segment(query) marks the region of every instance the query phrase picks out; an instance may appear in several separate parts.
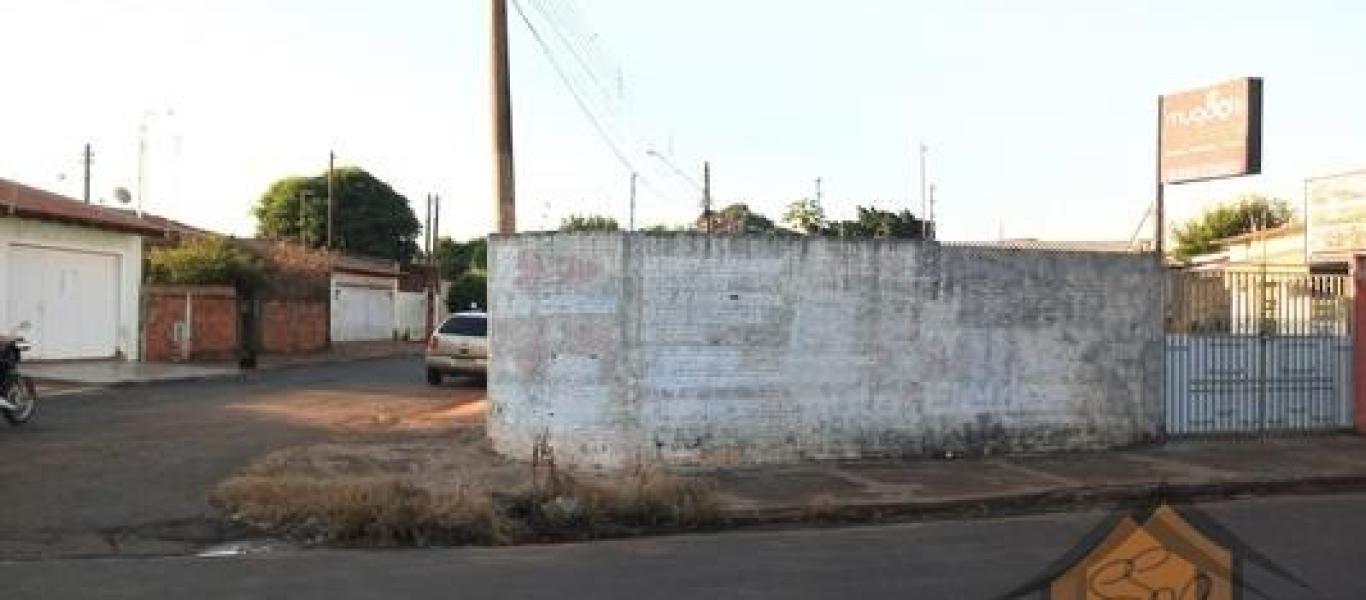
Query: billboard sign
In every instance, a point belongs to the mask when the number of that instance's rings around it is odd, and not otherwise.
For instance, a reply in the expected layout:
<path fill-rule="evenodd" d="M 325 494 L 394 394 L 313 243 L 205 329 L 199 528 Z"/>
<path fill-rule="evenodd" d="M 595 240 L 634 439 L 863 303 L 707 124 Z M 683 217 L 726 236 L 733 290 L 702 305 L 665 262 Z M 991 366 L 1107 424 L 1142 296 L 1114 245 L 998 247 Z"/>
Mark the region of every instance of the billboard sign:
<path fill-rule="evenodd" d="M 1260 173 L 1261 161 L 1262 83 L 1261 78 L 1242 78 L 1212 86 L 1166 95 L 1161 98 L 1160 159 L 1160 176 L 1163 183 L 1171 184 Z"/>
<path fill-rule="evenodd" d="M 1306 181 L 1306 199 L 1307 243 L 1310 254 L 1314 255 L 1366 249 L 1366 170 L 1336 175 L 1313 178 Z"/>

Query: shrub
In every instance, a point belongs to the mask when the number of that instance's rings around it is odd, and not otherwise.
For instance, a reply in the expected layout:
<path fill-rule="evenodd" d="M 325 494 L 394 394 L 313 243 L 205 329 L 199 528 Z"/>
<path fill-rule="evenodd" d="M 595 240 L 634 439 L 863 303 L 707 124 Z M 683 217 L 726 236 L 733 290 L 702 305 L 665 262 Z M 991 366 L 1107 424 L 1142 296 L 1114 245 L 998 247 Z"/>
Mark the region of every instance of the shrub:
<path fill-rule="evenodd" d="M 259 285 L 262 279 L 263 267 L 257 258 L 233 245 L 228 239 L 217 236 L 207 236 L 185 242 L 176 247 L 154 249 L 149 256 L 149 280 L 154 283 L 189 285 L 232 285 L 242 289 Z"/>
<path fill-rule="evenodd" d="M 469 310 L 472 305 L 476 305 L 481 309 L 487 309 L 487 273 L 481 270 L 471 270 L 457 277 L 451 284 L 447 297 L 447 308 L 453 312 Z"/>

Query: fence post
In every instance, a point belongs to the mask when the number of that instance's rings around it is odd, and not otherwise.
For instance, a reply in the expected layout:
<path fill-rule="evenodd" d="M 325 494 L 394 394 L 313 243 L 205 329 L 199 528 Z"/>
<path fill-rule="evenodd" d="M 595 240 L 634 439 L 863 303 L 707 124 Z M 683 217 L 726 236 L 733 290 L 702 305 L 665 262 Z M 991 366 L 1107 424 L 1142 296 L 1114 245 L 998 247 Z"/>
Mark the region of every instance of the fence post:
<path fill-rule="evenodd" d="M 1353 288 L 1351 333 L 1352 337 L 1352 377 L 1355 429 L 1358 434 L 1366 434 L 1366 255 L 1353 255 L 1350 270 Z"/>

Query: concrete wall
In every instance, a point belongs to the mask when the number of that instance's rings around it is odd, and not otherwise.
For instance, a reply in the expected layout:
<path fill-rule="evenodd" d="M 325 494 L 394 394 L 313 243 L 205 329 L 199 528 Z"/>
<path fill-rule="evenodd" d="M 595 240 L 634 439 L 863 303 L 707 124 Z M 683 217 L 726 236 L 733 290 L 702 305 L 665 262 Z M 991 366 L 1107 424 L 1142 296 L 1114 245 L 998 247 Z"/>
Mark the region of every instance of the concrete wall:
<path fill-rule="evenodd" d="M 399 291 L 397 295 L 395 329 L 400 340 L 425 340 L 428 333 L 428 323 L 433 317 L 428 310 L 427 291 L 417 292 Z"/>
<path fill-rule="evenodd" d="M 142 274 L 142 239 L 138 235 L 32 219 L 7 216 L 0 218 L 0 333 L 23 335 L 13 315 L 9 315 L 9 300 L 7 290 L 11 289 L 9 254 L 16 245 L 113 256 L 117 264 L 117 305 L 113 313 L 117 316 L 115 337 L 116 355 L 134 361 L 139 357 L 139 305 Z"/>
<path fill-rule="evenodd" d="M 623 467 L 638 462 L 709 465 L 795 461 L 802 459 L 1095 449 L 1144 441 L 1160 428 L 1161 274 L 1151 256 L 1006 250 L 939 246 L 931 243 L 599 234 L 496 237 L 492 240 L 490 294 L 492 348 L 490 435 L 500 452 L 528 458 L 538 436 L 546 435 L 561 463 Z"/>

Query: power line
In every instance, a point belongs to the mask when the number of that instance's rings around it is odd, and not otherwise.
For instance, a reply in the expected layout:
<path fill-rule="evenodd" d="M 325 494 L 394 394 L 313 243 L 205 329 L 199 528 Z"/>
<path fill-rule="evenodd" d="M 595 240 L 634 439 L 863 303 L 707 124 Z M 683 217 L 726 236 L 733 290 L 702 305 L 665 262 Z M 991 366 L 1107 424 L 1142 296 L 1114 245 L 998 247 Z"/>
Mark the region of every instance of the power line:
<path fill-rule="evenodd" d="M 598 75 L 586 56 L 588 51 L 582 42 L 577 45 L 568 38 L 573 34 L 571 25 L 564 24 L 562 16 L 557 20 L 556 12 L 549 8 L 544 0 L 532 0 L 532 4 L 536 9 L 550 25 L 549 29 L 569 51 L 571 56 L 594 85 L 602 97 L 610 103 L 614 100 L 614 94 Z"/>
<path fill-rule="evenodd" d="M 575 87 L 555 56 L 551 48 L 527 14 L 520 0 L 513 0 L 513 4 L 522 20 L 530 32 L 551 65 L 564 84 L 580 110 L 628 173 L 640 172 L 612 138 L 602 123 L 593 113 L 582 96 Z M 641 181 L 647 188 L 664 197 L 653 185 L 649 178 L 641 177 Z"/>

